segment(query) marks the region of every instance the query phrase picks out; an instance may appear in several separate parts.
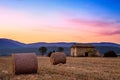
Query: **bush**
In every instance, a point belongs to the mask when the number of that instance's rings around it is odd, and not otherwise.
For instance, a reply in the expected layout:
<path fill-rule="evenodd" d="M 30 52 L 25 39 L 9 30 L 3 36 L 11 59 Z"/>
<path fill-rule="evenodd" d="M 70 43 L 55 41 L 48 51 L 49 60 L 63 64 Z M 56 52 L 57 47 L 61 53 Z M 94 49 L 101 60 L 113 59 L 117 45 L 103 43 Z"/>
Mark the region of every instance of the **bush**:
<path fill-rule="evenodd" d="M 117 54 L 113 51 L 109 51 L 105 53 L 104 52 L 104 57 L 117 57 Z"/>
<path fill-rule="evenodd" d="M 49 52 L 48 55 L 48 57 L 50 57 L 52 53 L 53 52 Z"/>
<path fill-rule="evenodd" d="M 97 54 L 93 53 L 92 54 L 91 52 L 90 57 L 99 57 Z"/>
<path fill-rule="evenodd" d="M 50 57 L 52 53 L 55 53 L 55 50 L 52 51 L 51 50 L 48 54 L 48 57 Z"/>

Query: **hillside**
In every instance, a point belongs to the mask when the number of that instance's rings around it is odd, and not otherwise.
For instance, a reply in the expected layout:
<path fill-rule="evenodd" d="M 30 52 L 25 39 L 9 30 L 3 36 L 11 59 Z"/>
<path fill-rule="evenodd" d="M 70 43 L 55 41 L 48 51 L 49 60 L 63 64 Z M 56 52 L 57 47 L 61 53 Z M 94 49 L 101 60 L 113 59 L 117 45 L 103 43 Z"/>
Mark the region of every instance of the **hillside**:
<path fill-rule="evenodd" d="M 10 48 L 8 49 L 13 48 L 20 48 L 25 46 L 25 44 L 14 40 L 2 38 L 0 40 L 0 49 L 5 49 Z"/>
<path fill-rule="evenodd" d="M 11 53 L 15 53 L 34 52 L 38 55 L 42 55 L 41 54 L 38 49 L 43 46 L 47 48 L 46 56 L 50 51 L 51 51 L 55 50 L 56 52 L 58 47 L 62 47 L 64 48 L 64 52 L 68 55 L 70 55 L 70 47 L 76 42 L 68 42 L 70 43 L 63 42 L 51 43 L 41 42 L 26 44 L 13 40 L 9 39 L 2 38 L 1 40 L 0 38 L 0 55 L 6 55 L 4 56 L 9 55 L 11 55 Z M 112 50 L 116 52 L 118 54 L 120 54 L 120 44 L 106 42 L 103 42 L 99 43 L 91 43 L 102 55 L 107 51 Z"/>

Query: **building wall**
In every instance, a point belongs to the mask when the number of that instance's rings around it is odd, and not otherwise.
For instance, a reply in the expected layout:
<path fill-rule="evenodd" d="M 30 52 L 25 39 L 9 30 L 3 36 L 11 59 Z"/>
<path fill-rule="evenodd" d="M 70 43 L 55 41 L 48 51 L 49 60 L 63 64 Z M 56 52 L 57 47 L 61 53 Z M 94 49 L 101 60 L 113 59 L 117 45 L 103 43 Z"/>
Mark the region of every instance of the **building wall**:
<path fill-rule="evenodd" d="M 77 55 L 75 56 L 85 56 L 85 50 L 87 49 L 83 48 L 76 48 L 76 53 Z"/>
<path fill-rule="evenodd" d="M 98 56 L 99 55 L 98 51 L 94 48 L 79 48 L 75 47 L 77 48 L 71 48 L 71 56 L 77 56 L 75 57 L 79 56 L 77 57 L 81 56 L 85 56 L 85 52 L 88 52 L 88 50 L 93 50 L 93 51 L 88 53 L 88 56 Z"/>
<path fill-rule="evenodd" d="M 75 52 L 74 48 L 71 48 L 71 56 L 74 56 L 74 52 Z"/>
<path fill-rule="evenodd" d="M 77 56 L 77 52 L 76 54 L 77 51 L 76 48 L 71 48 L 71 56 Z"/>

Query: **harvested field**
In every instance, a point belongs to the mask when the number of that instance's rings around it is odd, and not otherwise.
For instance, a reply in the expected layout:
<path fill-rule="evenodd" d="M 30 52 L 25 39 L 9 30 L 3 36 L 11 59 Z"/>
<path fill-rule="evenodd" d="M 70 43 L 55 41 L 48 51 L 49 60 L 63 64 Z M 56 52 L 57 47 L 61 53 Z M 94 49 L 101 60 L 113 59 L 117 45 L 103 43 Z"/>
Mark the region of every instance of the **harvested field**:
<path fill-rule="evenodd" d="M 103 58 L 81 57 L 76 57 L 78 58 L 72 57 L 67 57 L 67 63 L 65 64 L 51 65 L 50 60 L 50 58 L 46 57 L 38 57 L 38 74 L 15 75 L 12 75 L 12 68 L 11 57 L 0 57 L 0 80 L 119 80 L 120 78 L 120 58 Z"/>

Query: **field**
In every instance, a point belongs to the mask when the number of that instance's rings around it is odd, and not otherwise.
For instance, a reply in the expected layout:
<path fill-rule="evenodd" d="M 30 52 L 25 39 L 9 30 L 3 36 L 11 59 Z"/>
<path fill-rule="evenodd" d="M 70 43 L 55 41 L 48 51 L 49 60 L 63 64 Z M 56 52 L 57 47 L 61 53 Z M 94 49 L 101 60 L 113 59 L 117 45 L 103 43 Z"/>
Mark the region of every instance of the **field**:
<path fill-rule="evenodd" d="M 11 57 L 0 57 L 0 80 L 120 80 L 120 58 L 102 58 L 88 57 L 67 57 L 67 64 L 63 64 L 53 65 L 50 64 L 50 61 L 48 57 L 38 57 L 38 63 L 39 65 L 38 74 L 34 74 L 18 75 L 13 75 L 12 72 L 11 61 Z"/>

